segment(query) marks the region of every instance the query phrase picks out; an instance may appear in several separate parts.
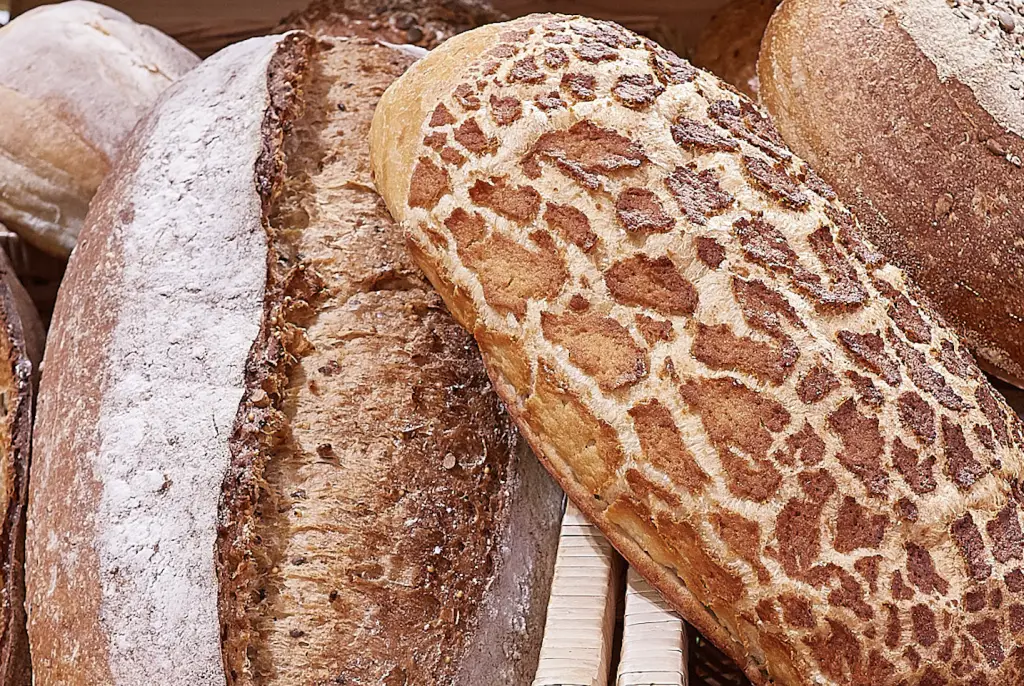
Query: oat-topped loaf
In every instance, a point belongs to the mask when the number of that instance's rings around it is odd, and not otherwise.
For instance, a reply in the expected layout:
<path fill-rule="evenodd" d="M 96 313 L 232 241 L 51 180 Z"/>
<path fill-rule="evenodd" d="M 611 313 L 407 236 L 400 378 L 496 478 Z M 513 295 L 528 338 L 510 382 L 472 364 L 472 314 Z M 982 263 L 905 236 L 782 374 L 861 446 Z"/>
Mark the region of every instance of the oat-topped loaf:
<path fill-rule="evenodd" d="M 1019 519 L 1023 426 L 991 388 L 959 341 L 917 295 L 900 272 L 860 239 L 856 220 L 806 164 L 791 154 L 758 109 L 720 81 L 615 24 L 545 14 L 478 29 L 450 40 L 408 71 L 383 96 L 370 133 L 376 185 L 408 235 L 411 249 L 459 321 L 475 334 L 496 387 L 533 446 L 575 502 L 688 620 L 731 655 L 759 684 L 979 684 L 1006 686 L 1024 681 L 1024 651 L 1014 647 L 1024 626 L 1024 540 Z"/>

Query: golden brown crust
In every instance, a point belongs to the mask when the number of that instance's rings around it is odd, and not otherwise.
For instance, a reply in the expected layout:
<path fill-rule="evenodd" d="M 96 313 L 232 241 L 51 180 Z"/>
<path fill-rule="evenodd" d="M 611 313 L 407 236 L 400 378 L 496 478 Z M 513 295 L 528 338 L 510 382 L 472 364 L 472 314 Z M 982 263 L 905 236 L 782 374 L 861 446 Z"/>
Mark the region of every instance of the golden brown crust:
<path fill-rule="evenodd" d="M 756 65 L 762 37 L 779 0 L 734 0 L 713 15 L 704 29 L 692 54 L 692 60 L 694 64 L 715 74 L 753 99 L 757 99 L 759 86 Z"/>
<path fill-rule="evenodd" d="M 1024 252 L 1020 240 L 1024 214 L 1024 139 L 998 107 L 988 109 L 979 102 L 987 92 L 976 87 L 955 61 L 936 63 L 924 51 L 931 48 L 908 18 L 910 11 L 927 12 L 934 25 L 927 33 L 956 36 L 956 43 L 976 51 L 976 61 L 995 59 L 985 56 L 987 25 L 978 32 L 943 3 L 918 0 L 904 4 L 883 0 L 795 0 L 783 6 L 768 28 L 761 57 L 761 96 L 791 147 L 807 159 L 856 211 L 868 237 L 919 284 L 941 314 L 966 337 L 983 367 L 1002 378 L 1024 386 Z M 990 79 L 989 89 L 1001 89 L 1006 109 L 1022 112 L 1021 91 L 1011 89 L 1012 74 L 1006 69 Z"/>
<path fill-rule="evenodd" d="M 1018 682 L 1022 667 L 1008 605 L 1000 599 L 976 613 L 960 610 L 962 595 L 991 587 L 1001 599 L 1024 590 L 1017 479 L 1024 464 L 1024 427 L 994 395 L 967 353 L 896 268 L 876 256 L 832 191 L 789 152 L 759 110 L 718 80 L 614 25 L 573 17 L 538 15 L 456 36 L 409 70 L 382 98 L 370 134 L 376 185 L 410 237 L 413 253 L 461 323 L 476 335 L 495 386 L 525 435 L 573 500 L 693 624 L 737 660 L 755 683 L 917 685 L 978 678 L 1002 686 Z M 487 284 L 486 270 L 464 256 L 471 245 L 512 241 L 525 251 L 550 245 L 565 277 L 508 309 Z M 570 204 L 584 212 L 597 239 L 587 252 L 539 214 L 496 211 L 470 192 L 479 179 L 500 175 L 525 198 L 530 187 L 546 202 Z M 428 137 L 460 127 L 471 117 L 495 147 L 468 152 L 462 166 L 447 164 L 430 146 Z M 565 72 L 593 77 L 594 98 L 550 109 L 539 103 Z M 899 396 L 913 392 L 935 417 L 931 444 L 900 423 Z M 445 177 L 429 205 L 408 202 L 416 180 L 415 159 L 435 166 Z M 486 108 L 511 97 L 521 101 L 522 118 L 500 131 Z M 500 283 L 515 285 L 536 275 L 527 260 L 504 264 Z M 876 626 L 890 613 L 906 629 L 891 642 Z M 654 272 L 668 293 L 645 299 L 639 284 Z M 673 336 L 649 335 L 654 316 L 670 323 Z M 570 57 L 548 64 L 542 56 L 553 45 Z M 909 420 L 923 422 L 916 400 Z M 958 650 L 959 662 L 941 657 Z"/>

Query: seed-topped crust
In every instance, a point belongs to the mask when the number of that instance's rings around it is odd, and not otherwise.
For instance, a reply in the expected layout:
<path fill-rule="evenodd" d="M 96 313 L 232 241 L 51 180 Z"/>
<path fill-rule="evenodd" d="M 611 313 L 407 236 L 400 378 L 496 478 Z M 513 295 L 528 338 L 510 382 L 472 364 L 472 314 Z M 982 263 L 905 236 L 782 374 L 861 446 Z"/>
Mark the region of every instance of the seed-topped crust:
<path fill-rule="evenodd" d="M 883 686 L 963 683 L 1018 684 L 1024 673 L 1010 608 L 1022 589 L 1018 476 L 1024 468 L 1024 428 L 997 398 L 944 323 L 910 290 L 901 271 L 881 259 L 859 236 L 856 220 L 788 149 L 758 108 L 719 81 L 613 25 L 577 17 L 537 15 L 454 38 L 411 69 L 383 96 L 371 135 L 376 184 L 409 236 L 412 251 L 459 319 L 477 337 L 496 387 L 530 442 L 575 502 L 689 621 L 737 660 L 756 683 L 792 686 L 819 683 Z M 498 143 L 494 151 L 459 168 L 449 166 L 450 190 L 430 209 L 409 205 L 410 168 L 422 156 L 443 164 L 422 140 L 437 104 L 458 113 L 449 130 L 473 115 Z M 464 214 L 478 217 L 475 241 L 506 241 L 533 253 L 545 234 L 558 265 L 543 290 L 523 291 L 513 313 L 445 225 Z M 549 221 L 519 222 L 473 197 L 474 184 L 498 176 L 518 192 L 531 187 L 545 203 L 571 206 L 584 214 L 596 246 L 588 251 Z M 523 103 L 522 118 L 500 131 L 486 113 L 463 113 L 453 91 L 483 69 L 483 53 L 512 28 L 517 34 L 515 58 L 505 58 L 481 91 L 481 99 L 515 97 Z M 565 73 L 589 77 L 595 97 L 549 111 L 531 104 Z M 517 62 L 533 56 L 546 81 L 531 84 L 513 76 Z M 538 278 L 529 262 L 508 262 L 502 284 Z M 632 100 L 614 92 L 625 76 L 633 84 L 662 84 Z M 552 68 L 539 57 L 552 45 L 567 46 L 568 62 Z M 983 593 L 981 610 L 963 611 L 966 593 Z M 395 127 L 420 133 L 394 141 Z"/>

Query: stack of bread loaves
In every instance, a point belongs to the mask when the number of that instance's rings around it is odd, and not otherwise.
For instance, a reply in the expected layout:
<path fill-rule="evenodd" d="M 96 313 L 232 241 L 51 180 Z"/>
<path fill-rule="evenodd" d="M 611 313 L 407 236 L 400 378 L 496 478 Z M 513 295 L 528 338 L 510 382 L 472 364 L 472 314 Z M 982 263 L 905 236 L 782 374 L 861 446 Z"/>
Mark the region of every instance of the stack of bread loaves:
<path fill-rule="evenodd" d="M 862 224 L 745 95 L 650 40 L 610 22 L 548 13 L 490 25 L 499 14 L 474 0 L 323 0 L 288 22 L 303 29 L 233 44 L 190 71 L 196 58 L 165 37 L 91 2 L 29 12 L 0 34 L 0 103 L 0 218 L 33 244 L 64 257 L 78 241 L 59 294 L 32 426 L 42 329 L 8 265 L 0 259 L 0 512 L 0 685 L 349 686 L 528 686 L 686 684 L 689 621 L 760 686 L 1009 686 L 1024 683 L 1024 426 L 907 274 L 861 236 Z M 938 0 L 784 0 L 770 31 L 761 84 L 831 179 L 867 159 L 855 136 L 823 144 L 784 79 L 800 79 L 812 100 L 824 93 L 803 53 L 785 52 L 847 11 L 869 40 L 903 59 L 915 45 L 934 62 L 911 62 L 910 74 L 936 75 L 911 110 L 946 142 L 968 134 L 952 158 L 970 164 L 937 226 L 969 228 L 967 239 L 907 263 L 914 275 L 972 266 L 956 283 L 996 309 L 955 317 L 990 367 L 1016 382 L 1015 295 L 995 295 L 990 268 L 1020 277 L 1017 177 L 971 155 L 981 135 L 1013 166 L 1017 116 L 982 78 L 1007 55 L 1004 41 L 968 70 L 963 39 Z M 848 197 L 871 211 L 868 224 L 911 226 L 918 210 L 897 214 L 861 180 Z M 905 195 L 916 204 L 940 183 L 915 168 Z M 832 26 L 841 39 L 820 49 L 832 69 L 858 40 Z M 719 56 L 749 54 L 751 42 L 722 38 Z M 880 94 L 897 88 L 861 63 Z M 926 34 L 933 8 L 947 47 Z M 68 77 L 43 79 L 69 53 Z"/>
<path fill-rule="evenodd" d="M 548 14 L 482 28 L 452 38 L 406 72 L 382 97 L 370 133 L 376 186 L 409 237 L 411 251 L 460 323 L 475 335 L 497 391 L 534 449 L 575 503 L 683 616 L 734 657 L 759 684 L 1017 684 L 1024 681 L 1024 650 L 1018 647 L 1024 609 L 1024 540 L 1020 520 L 1024 427 L 984 378 L 959 340 L 891 264 L 860 239 L 856 220 L 747 99 L 653 43 L 612 24 Z"/>

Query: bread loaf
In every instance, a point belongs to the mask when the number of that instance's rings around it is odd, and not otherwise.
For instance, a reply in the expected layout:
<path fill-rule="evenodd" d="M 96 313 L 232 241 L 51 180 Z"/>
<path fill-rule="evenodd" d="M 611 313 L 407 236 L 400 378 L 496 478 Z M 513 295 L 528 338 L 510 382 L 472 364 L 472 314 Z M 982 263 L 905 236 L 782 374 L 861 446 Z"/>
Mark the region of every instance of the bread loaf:
<path fill-rule="evenodd" d="M 1024 680 L 1024 650 L 1017 648 L 1024 588 L 1019 479 L 1024 462 L 1023 425 L 993 391 L 958 338 L 915 293 L 901 272 L 860 239 L 856 220 L 811 169 L 787 149 L 760 110 L 712 76 L 616 25 L 576 17 L 537 15 L 455 36 L 411 68 L 383 95 L 370 132 L 376 186 L 408 234 L 411 250 L 460 323 L 474 334 L 496 388 L 529 442 L 575 503 L 687 620 L 741 663 L 756 684 L 1018 684 Z"/>
<path fill-rule="evenodd" d="M 40 398 L 30 514 L 28 604 L 36 684 L 445 684 L 529 684 L 536 661 L 561 512 L 561 494 L 521 441 L 489 385 L 472 340 L 457 326 L 401 248 L 400 234 L 371 185 L 366 137 L 375 100 L 411 60 L 404 53 L 360 40 L 322 42 L 294 33 L 244 42 L 223 50 L 170 89 L 132 135 L 120 163 L 98 194 L 58 299 Z"/>
<path fill-rule="evenodd" d="M 778 0 L 734 0 L 713 15 L 701 34 L 692 55 L 693 64 L 709 71 L 738 88 L 746 95 L 756 100 L 759 87 L 756 66 L 762 37 L 773 12 L 778 4 Z"/>
<path fill-rule="evenodd" d="M 29 686 L 31 679 L 29 648 L 25 622 L 25 521 L 34 396 L 43 349 L 43 331 L 34 307 L 15 275 L 6 255 L 0 250 L 0 380 L 0 396 L 3 400 L 3 414 L 0 423 L 0 588 L 0 683 L 9 686 Z"/>
<path fill-rule="evenodd" d="M 430 50 L 452 35 L 488 23 L 508 18 L 484 0 L 436 0 L 429 2 L 417 0 L 315 0 L 305 9 L 290 15 L 278 26 L 279 30 L 301 29 L 315 35 L 338 36 L 359 36 L 399 44 L 413 44 Z"/>
<path fill-rule="evenodd" d="M 117 156 L 122 141 L 164 88 L 198 62 L 194 55 L 163 34 L 103 5 L 78 0 L 34 9 L 0 28 L 0 220 L 42 250 L 66 258 L 74 245 L 93 193 Z"/>
<path fill-rule="evenodd" d="M 766 32 L 760 64 L 761 97 L 786 141 L 822 175 L 855 210 L 868 237 L 919 284 L 941 314 L 965 336 L 984 369 L 1024 388 L 1024 118 L 1024 8 L 1020 4 L 979 0 L 973 3 L 936 0 L 787 0 Z"/>

